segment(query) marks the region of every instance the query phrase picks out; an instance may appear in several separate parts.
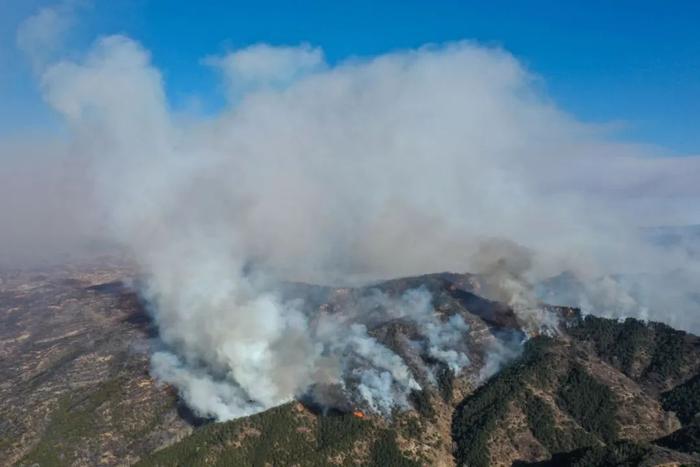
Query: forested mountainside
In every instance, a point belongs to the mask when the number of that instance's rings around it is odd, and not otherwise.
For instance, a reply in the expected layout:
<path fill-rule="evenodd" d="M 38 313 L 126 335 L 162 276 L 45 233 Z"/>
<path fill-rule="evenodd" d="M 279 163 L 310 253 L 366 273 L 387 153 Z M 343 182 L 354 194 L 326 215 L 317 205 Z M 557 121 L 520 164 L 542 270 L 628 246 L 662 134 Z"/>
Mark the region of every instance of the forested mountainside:
<path fill-rule="evenodd" d="M 549 307 L 559 322 L 558 330 L 544 329 L 526 341 L 523 321 L 507 305 L 480 297 L 477 276 L 457 274 L 438 274 L 387 281 L 371 287 L 390 295 L 421 287 L 431 293 L 435 312 L 442 320 L 459 313 L 469 327 L 464 336 L 471 365 L 458 375 L 405 345 L 418 330 L 399 319 L 377 324 L 368 332 L 407 361 L 423 388 L 410 393 L 410 406 L 385 416 L 358 406 L 322 407 L 304 398 L 251 416 L 221 423 L 199 418 L 183 404 L 175 390 L 149 376 L 149 355 L 157 341 L 157 330 L 129 283 L 132 272 L 126 269 L 98 267 L 3 273 L 0 291 L 0 457 L 6 465 L 140 465 L 144 466 L 265 465 L 505 465 L 700 465 L 700 338 L 658 323 L 645 323 L 632 319 L 621 322 L 592 316 L 583 317 L 574 309 Z M 320 313 L 343 313 L 365 290 L 289 284 L 284 294 L 302 297 Z M 426 366 L 436 370 L 432 379 L 419 371 Z"/>

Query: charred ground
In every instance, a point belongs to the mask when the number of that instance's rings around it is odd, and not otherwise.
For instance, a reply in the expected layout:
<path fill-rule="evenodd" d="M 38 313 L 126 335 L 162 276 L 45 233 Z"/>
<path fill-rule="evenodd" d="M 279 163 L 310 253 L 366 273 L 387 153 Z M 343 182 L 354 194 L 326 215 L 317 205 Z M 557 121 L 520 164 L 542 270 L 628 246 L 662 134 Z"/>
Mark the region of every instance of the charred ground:
<path fill-rule="evenodd" d="M 133 288 L 127 285 L 134 273 L 126 266 L 102 266 L 2 272 L 0 287 L 0 455 L 4 465 L 248 465 L 630 465 L 691 465 L 699 463 L 698 413 L 700 409 L 700 338 L 658 323 L 621 322 L 590 316 L 583 318 L 573 309 L 551 308 L 562 324 L 556 337 L 538 336 L 521 345 L 524 324 L 508 306 L 479 296 L 479 277 L 459 274 L 435 274 L 383 282 L 373 287 L 394 296 L 421 286 L 431 293 L 436 313 L 446 318 L 458 312 L 469 326 L 467 340 L 471 365 L 458 376 L 406 345 L 416 330 L 401 320 L 378 322 L 368 332 L 402 357 L 416 373 L 424 390 L 411 393 L 412 410 L 396 412 L 390 419 L 370 414 L 359 418 L 350 412 L 356 407 L 318 407 L 303 400 L 223 424 L 199 419 L 180 403 L 175 391 L 149 377 L 149 354 L 157 341 L 155 328 Z M 321 313 L 338 313 L 364 293 L 363 289 L 348 289 L 288 284 L 283 292 L 289 297 L 302 296 Z M 513 359 L 493 376 L 487 371 L 494 351 L 511 345 Z M 436 382 L 430 383 L 420 368 L 435 368 Z"/>

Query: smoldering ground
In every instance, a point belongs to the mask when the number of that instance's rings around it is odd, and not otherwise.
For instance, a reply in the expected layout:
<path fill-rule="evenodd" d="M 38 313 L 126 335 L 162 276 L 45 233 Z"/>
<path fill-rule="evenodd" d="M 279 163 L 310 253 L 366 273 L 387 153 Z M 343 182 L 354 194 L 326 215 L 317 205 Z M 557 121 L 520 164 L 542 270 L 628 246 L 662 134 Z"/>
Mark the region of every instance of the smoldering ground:
<path fill-rule="evenodd" d="M 174 112 L 168 105 L 163 79 L 144 47 L 126 36 L 99 37 L 89 50 L 35 63 L 39 86 L 46 102 L 63 118 L 67 134 L 60 136 L 64 158 L 81 161 L 81 172 L 73 182 L 90 202 L 76 214 L 81 222 L 62 224 L 59 205 L 51 210 L 58 226 L 81 225 L 81 230 L 125 248 L 147 278 L 142 294 L 149 300 L 166 350 L 153 355 L 154 374 L 177 386 L 190 405 L 202 414 L 227 419 L 271 407 L 320 385 L 339 386 L 378 412 L 406 404 L 406 394 L 421 385 L 403 360 L 367 333 L 366 310 L 355 310 L 348 318 L 311 316 L 303 301 L 283 301 L 277 289 L 281 280 L 354 286 L 379 279 L 446 270 L 484 272 L 486 295 L 508 302 L 536 325 L 546 317 L 537 306 L 539 282 L 566 272 L 582 285 L 566 299 L 593 312 L 622 314 L 666 321 L 691 331 L 700 329 L 694 291 L 700 277 L 697 257 L 680 247 L 656 245 L 640 235 L 640 226 L 687 223 L 698 220 L 700 159 L 660 157 L 659 150 L 617 141 L 601 128 L 581 122 L 558 109 L 542 92 L 541 82 L 506 51 L 469 42 L 434 45 L 335 64 L 325 63 L 322 50 L 309 45 L 278 47 L 261 44 L 204 60 L 222 77 L 230 103 L 217 114 L 201 116 Z M 458 318 L 436 319 L 429 296 L 416 292 L 380 306 L 387 319 L 397 313 L 425 329 L 418 344 L 457 374 L 470 364 L 460 336 L 467 330 Z M 43 191 L 16 196 L 16 185 L 3 186 L 2 214 L 14 227 L 2 230 L 6 248 L 17 245 L 32 213 L 41 215 Z M 29 166 L 60 181 L 70 169 L 45 165 L 42 158 Z M 3 157 L 20 160 L 27 146 L 14 144 Z M 58 147 L 46 139 L 40 152 L 49 161 Z M 675 277 L 672 288 L 665 282 L 628 278 Z M 24 28 L 24 45 L 31 44 L 31 28 Z"/>

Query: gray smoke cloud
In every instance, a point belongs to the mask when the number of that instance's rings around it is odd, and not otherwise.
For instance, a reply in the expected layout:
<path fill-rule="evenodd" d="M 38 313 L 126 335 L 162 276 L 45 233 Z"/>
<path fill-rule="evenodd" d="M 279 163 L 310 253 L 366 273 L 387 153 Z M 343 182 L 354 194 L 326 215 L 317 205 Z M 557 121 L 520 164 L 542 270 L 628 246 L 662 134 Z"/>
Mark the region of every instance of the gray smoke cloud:
<path fill-rule="evenodd" d="M 63 0 L 55 5 L 43 7 L 19 25 L 16 35 L 16 45 L 28 58 L 36 71 L 41 72 L 60 52 L 71 28 L 78 22 L 78 12 L 91 4 L 91 0 Z"/>
<path fill-rule="evenodd" d="M 225 420 L 256 412 L 305 394 L 314 387 L 330 387 L 382 414 L 406 405 L 410 392 L 421 387 L 406 361 L 367 332 L 377 319 L 397 319 L 416 324 L 421 331 L 413 345 L 458 374 L 470 365 L 463 337 L 469 328 L 459 316 L 437 317 L 428 292 L 419 288 L 396 298 L 373 293 L 342 314 L 310 312 L 304 300 L 286 300 L 279 292 L 279 281 L 301 281 L 319 284 L 354 285 L 385 278 L 445 270 L 480 272 L 484 295 L 510 303 L 522 319 L 539 327 L 549 319 L 537 303 L 550 292 L 539 285 L 565 272 L 583 286 L 571 305 L 593 302 L 592 311 L 615 309 L 625 302 L 624 314 L 671 321 L 674 325 L 698 331 L 698 317 L 685 295 L 700 277 L 697 259 L 679 247 L 655 245 L 640 235 L 639 225 L 687 222 L 698 217 L 700 159 L 655 158 L 651 149 L 609 140 L 601 129 L 576 121 L 536 91 L 535 78 L 508 52 L 468 42 L 431 46 L 332 65 L 324 62 L 322 51 L 307 45 L 280 48 L 262 44 L 204 60 L 220 72 L 230 94 L 230 106 L 216 115 L 200 118 L 176 114 L 169 109 L 162 77 L 142 45 L 124 36 L 101 37 L 81 59 L 56 61 L 40 69 L 40 85 L 47 103 L 66 120 L 71 155 L 86 160 L 95 212 L 109 239 L 127 248 L 146 276 L 144 293 L 152 306 L 164 348 L 152 356 L 153 373 L 174 386 L 199 414 Z M 674 274 L 681 274 L 669 298 L 682 313 L 653 307 L 661 291 L 652 286 L 634 297 L 621 277 Z M 494 342 L 494 356 L 482 372 L 484 378 L 519 351 L 516 344 Z"/>

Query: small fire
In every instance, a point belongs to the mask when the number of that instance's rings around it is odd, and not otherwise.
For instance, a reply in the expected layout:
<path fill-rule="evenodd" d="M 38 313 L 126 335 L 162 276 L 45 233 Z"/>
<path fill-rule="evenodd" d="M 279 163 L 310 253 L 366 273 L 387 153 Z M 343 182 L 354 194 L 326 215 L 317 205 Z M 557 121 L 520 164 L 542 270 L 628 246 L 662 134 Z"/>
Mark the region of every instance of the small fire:
<path fill-rule="evenodd" d="M 354 417 L 360 418 L 364 418 L 365 416 L 364 412 L 360 410 L 356 410 L 352 413 Z"/>

